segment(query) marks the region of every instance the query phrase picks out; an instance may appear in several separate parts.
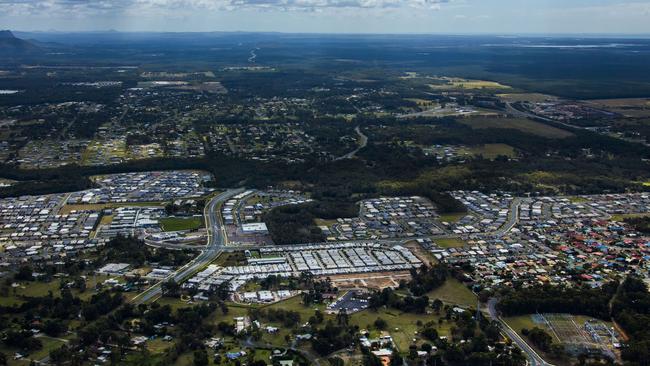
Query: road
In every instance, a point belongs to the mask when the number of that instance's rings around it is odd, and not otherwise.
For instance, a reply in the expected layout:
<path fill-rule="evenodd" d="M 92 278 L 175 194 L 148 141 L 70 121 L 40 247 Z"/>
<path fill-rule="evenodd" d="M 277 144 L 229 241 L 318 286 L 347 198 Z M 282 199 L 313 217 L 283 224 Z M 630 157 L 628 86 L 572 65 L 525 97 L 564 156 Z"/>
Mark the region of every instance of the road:
<path fill-rule="evenodd" d="M 532 348 L 528 344 L 521 336 L 502 320 L 496 309 L 497 300 L 494 298 L 490 298 L 487 305 L 489 316 L 494 320 L 498 322 L 503 332 L 527 355 L 528 361 L 530 366 L 554 366 L 547 362 Z"/>
<path fill-rule="evenodd" d="M 220 213 L 219 209 L 221 204 L 232 197 L 244 191 L 244 188 L 229 190 L 218 195 L 211 199 L 204 209 L 204 214 L 208 236 L 208 241 L 199 255 L 182 267 L 181 267 L 164 279 L 155 284 L 133 298 L 131 302 L 137 305 L 153 299 L 161 295 L 162 291 L 162 283 L 171 279 L 178 283 L 182 283 L 218 257 L 223 251 L 224 246 L 227 245 L 227 237 Z"/>
<path fill-rule="evenodd" d="M 355 131 L 359 138 L 358 147 L 354 150 L 346 154 L 335 159 L 335 161 L 340 160 L 353 158 L 357 153 L 359 151 L 367 146 L 368 141 L 368 137 L 364 134 L 361 131 L 359 126 L 355 127 Z"/>
<path fill-rule="evenodd" d="M 500 237 L 504 235 L 508 232 L 518 223 L 519 219 L 519 208 L 521 204 L 521 198 L 516 197 L 518 198 L 514 198 L 510 206 L 510 210 L 507 221 L 497 230 L 491 234 Z"/>

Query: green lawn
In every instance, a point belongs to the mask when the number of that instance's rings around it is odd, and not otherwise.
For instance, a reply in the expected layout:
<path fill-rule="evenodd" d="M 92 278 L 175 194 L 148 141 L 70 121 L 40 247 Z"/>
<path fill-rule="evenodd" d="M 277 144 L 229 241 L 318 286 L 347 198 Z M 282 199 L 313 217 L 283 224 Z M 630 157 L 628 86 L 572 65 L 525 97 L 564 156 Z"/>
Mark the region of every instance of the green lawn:
<path fill-rule="evenodd" d="M 53 338 L 46 336 L 42 336 L 37 338 L 42 342 L 43 348 L 29 355 L 30 359 L 39 360 L 49 356 L 50 351 L 60 348 L 65 342 L 59 339 Z"/>
<path fill-rule="evenodd" d="M 449 277 L 442 286 L 426 294 L 432 300 L 437 298 L 446 303 L 468 307 L 476 307 L 477 302 L 477 298 L 467 287 L 457 280 Z"/>
<path fill-rule="evenodd" d="M 15 296 L 11 295 L 10 291 L 10 295 L 5 297 L 6 296 L 0 296 L 0 306 L 18 306 L 26 302 L 22 300 Z"/>
<path fill-rule="evenodd" d="M 531 315 L 523 315 L 519 316 L 506 317 L 502 319 L 515 331 L 523 337 L 521 330 L 525 328 L 526 329 L 531 329 L 536 327 L 547 330 L 545 326 L 541 324 L 540 325 L 536 324 L 532 321 Z"/>
<path fill-rule="evenodd" d="M 148 340 L 146 344 L 148 350 L 153 353 L 156 354 L 162 353 L 169 348 L 175 344 L 172 342 L 166 341 L 161 338 L 157 338 L 152 340 Z"/>
<path fill-rule="evenodd" d="M 301 314 L 302 321 L 305 321 L 314 314 L 316 309 L 320 310 L 324 313 L 326 307 L 324 304 L 314 305 L 307 307 L 302 304 L 302 297 L 298 295 L 282 301 L 263 307 L 266 308 L 271 308 L 288 310 L 295 311 Z"/>
<path fill-rule="evenodd" d="M 462 218 L 468 214 L 466 213 L 447 213 L 449 214 L 444 214 L 440 215 L 440 221 L 451 223 L 453 223 L 457 222 Z"/>
<path fill-rule="evenodd" d="M 174 231 L 191 230 L 195 230 L 204 227 L 203 217 L 169 217 L 159 219 L 159 223 L 164 231 Z"/>
<path fill-rule="evenodd" d="M 167 305 L 171 307 L 173 311 L 175 311 L 181 308 L 186 308 L 191 307 L 198 304 L 193 302 L 191 305 L 188 301 L 183 301 L 179 298 L 164 297 L 161 297 L 155 301 L 162 306 Z"/>
<path fill-rule="evenodd" d="M 456 248 L 463 247 L 466 243 L 462 240 L 459 238 L 445 238 L 441 239 L 434 239 L 434 242 L 439 246 L 443 248 Z"/>
<path fill-rule="evenodd" d="M 20 284 L 21 286 L 16 289 L 16 295 L 28 297 L 40 297 L 47 296 L 50 290 L 54 296 L 58 296 L 60 292 L 60 283 L 58 279 L 56 279 L 49 282 L 32 281 L 28 282 L 21 282 Z"/>
<path fill-rule="evenodd" d="M 330 220 L 326 219 L 316 218 L 314 220 L 315 225 L 320 226 L 326 226 L 330 227 L 338 222 L 336 221 L 338 220 L 328 219 Z"/>

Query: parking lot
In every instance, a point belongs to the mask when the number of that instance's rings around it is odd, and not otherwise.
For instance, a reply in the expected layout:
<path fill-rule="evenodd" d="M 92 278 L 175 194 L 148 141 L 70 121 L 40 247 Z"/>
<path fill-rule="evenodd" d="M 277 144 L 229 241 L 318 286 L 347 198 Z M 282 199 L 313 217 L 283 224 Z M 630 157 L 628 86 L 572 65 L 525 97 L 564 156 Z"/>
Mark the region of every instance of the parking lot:
<path fill-rule="evenodd" d="M 341 311 L 344 311 L 349 314 L 363 310 L 368 307 L 368 301 L 369 297 L 368 293 L 356 290 L 352 290 L 347 292 L 343 295 L 327 306 L 327 312 L 332 313 L 337 313 Z"/>

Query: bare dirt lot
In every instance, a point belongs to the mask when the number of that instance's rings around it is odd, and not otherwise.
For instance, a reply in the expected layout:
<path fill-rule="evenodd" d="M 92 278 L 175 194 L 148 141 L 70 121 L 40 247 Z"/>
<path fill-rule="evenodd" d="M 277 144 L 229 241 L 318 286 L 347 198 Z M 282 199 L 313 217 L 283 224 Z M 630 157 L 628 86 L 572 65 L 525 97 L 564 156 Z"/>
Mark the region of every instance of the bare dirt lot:
<path fill-rule="evenodd" d="M 360 287 L 381 290 L 388 287 L 395 287 L 399 286 L 399 282 L 403 280 L 407 281 L 411 279 L 410 273 L 405 271 L 399 272 L 381 272 L 357 274 L 350 274 L 330 276 L 329 277 L 334 285 L 340 289 L 358 288 Z"/>

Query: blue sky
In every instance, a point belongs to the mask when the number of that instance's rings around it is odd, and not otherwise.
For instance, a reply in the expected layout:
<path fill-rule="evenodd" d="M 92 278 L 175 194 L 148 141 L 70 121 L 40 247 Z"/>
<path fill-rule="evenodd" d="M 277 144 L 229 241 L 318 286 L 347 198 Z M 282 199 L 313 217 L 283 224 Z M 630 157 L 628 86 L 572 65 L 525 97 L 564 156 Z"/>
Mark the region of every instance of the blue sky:
<path fill-rule="evenodd" d="M 0 0 L 0 28 L 28 31 L 41 30 L 84 31 L 112 29 L 122 31 L 266 31 L 344 33 L 446 33 L 451 34 L 484 33 L 611 33 L 650 34 L 650 1 L 618 0 Z"/>

